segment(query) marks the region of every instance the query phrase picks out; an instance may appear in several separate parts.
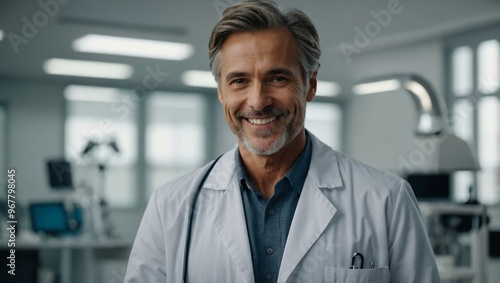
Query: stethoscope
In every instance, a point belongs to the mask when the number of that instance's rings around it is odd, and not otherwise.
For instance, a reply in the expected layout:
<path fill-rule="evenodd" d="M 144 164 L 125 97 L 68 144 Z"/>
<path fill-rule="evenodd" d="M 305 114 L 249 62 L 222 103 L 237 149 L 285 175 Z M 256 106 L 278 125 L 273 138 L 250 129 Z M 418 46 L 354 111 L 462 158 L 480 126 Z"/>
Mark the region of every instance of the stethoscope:
<path fill-rule="evenodd" d="M 215 161 L 214 160 L 202 178 L 199 184 L 194 193 L 192 200 L 189 216 L 187 228 L 186 240 L 184 254 L 184 260 L 182 278 L 181 282 L 186 283 L 187 281 L 187 277 L 188 263 L 191 235 L 192 225 L 193 221 L 196 202 L 199 194 L 206 180 L 213 168 L 217 162 L 222 156 L 221 154 Z"/>

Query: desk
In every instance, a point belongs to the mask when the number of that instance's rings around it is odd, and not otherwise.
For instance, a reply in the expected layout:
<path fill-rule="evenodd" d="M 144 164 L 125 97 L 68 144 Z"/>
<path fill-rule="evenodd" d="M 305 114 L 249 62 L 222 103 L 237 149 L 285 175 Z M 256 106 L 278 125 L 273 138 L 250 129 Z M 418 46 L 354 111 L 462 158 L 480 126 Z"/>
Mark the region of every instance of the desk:
<path fill-rule="evenodd" d="M 74 283 L 78 282 L 87 283 L 94 283 L 99 281 L 95 277 L 94 256 L 95 251 L 104 251 L 111 255 L 111 252 L 129 255 L 128 254 L 132 245 L 131 241 L 115 240 L 93 240 L 89 238 L 68 237 L 66 238 L 55 238 L 31 240 L 20 240 L 16 242 L 16 250 L 59 250 L 60 257 L 59 260 L 59 270 L 61 278 L 61 283 Z M 77 279 L 73 274 L 73 252 L 80 249 L 83 253 L 83 266 L 77 268 L 83 271 Z"/>

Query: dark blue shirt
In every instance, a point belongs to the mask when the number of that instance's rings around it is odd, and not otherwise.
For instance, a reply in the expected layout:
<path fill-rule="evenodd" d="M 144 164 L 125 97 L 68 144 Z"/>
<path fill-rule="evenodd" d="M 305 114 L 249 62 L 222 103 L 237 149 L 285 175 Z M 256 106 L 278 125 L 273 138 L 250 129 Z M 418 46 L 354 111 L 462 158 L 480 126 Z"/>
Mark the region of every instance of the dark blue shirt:
<path fill-rule="evenodd" d="M 255 278 L 255 282 L 277 282 L 279 270 L 288 234 L 296 207 L 308 172 L 311 159 L 312 149 L 310 138 L 307 137 L 306 146 L 292 167 L 279 182 L 275 184 L 274 191 L 274 195 L 268 200 L 251 184 L 238 151 L 237 156 L 237 162 L 238 178 L 240 185 L 250 245 Z"/>

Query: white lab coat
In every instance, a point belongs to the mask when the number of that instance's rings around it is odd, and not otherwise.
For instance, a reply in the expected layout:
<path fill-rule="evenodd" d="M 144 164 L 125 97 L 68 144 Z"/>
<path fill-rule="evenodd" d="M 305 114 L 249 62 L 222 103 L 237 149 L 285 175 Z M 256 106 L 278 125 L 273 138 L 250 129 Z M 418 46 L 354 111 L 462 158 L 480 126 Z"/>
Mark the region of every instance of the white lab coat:
<path fill-rule="evenodd" d="M 370 167 L 333 150 L 310 134 L 312 141 L 312 160 L 290 229 L 279 272 L 278 282 L 337 282 L 345 283 L 366 282 L 421 283 L 440 282 L 434 257 L 416 200 L 408 184 L 397 177 Z M 242 201 L 235 166 L 236 147 L 220 159 L 207 179 L 197 201 L 192 233 L 188 270 L 189 283 L 225 283 L 254 282 L 252 262 Z M 125 279 L 125 283 L 181 282 L 186 232 L 192 196 L 209 165 L 170 182 L 157 189 L 152 196 L 146 209 L 131 252 Z M 355 270 L 349 269 L 353 252 L 361 252 L 364 257 L 364 269 Z M 374 262 L 375 268 L 370 270 L 370 262 Z"/>

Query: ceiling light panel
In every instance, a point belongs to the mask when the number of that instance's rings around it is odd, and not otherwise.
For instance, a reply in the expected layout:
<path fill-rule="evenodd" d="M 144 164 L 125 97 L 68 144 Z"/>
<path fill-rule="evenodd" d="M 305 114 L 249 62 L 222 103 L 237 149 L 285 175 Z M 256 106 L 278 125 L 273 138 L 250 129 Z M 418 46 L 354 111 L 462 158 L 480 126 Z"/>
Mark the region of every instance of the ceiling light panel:
<path fill-rule="evenodd" d="M 70 85 L 65 88 L 64 92 L 64 96 L 67 100 L 74 101 L 96 102 L 100 102 L 111 103 L 115 101 L 119 101 L 121 90 L 116 88 L 104 87 L 89 86 L 79 85 Z"/>
<path fill-rule="evenodd" d="M 133 57 L 148 58 L 181 61 L 179 60 L 184 60 L 192 56 L 194 52 L 194 48 L 191 44 L 172 42 L 123 37 L 109 36 L 93 34 L 89 34 L 74 40 L 72 46 L 75 51 L 80 52 L 104 54 L 117 55 Z"/>
<path fill-rule="evenodd" d="M 69 76 L 90 77 L 97 78 L 120 79 L 129 79 L 133 74 L 133 67 L 129 65 L 125 64 L 112 63 L 92 61 L 74 60 L 57 58 L 53 58 L 45 61 L 42 69 L 48 74 Z"/>

